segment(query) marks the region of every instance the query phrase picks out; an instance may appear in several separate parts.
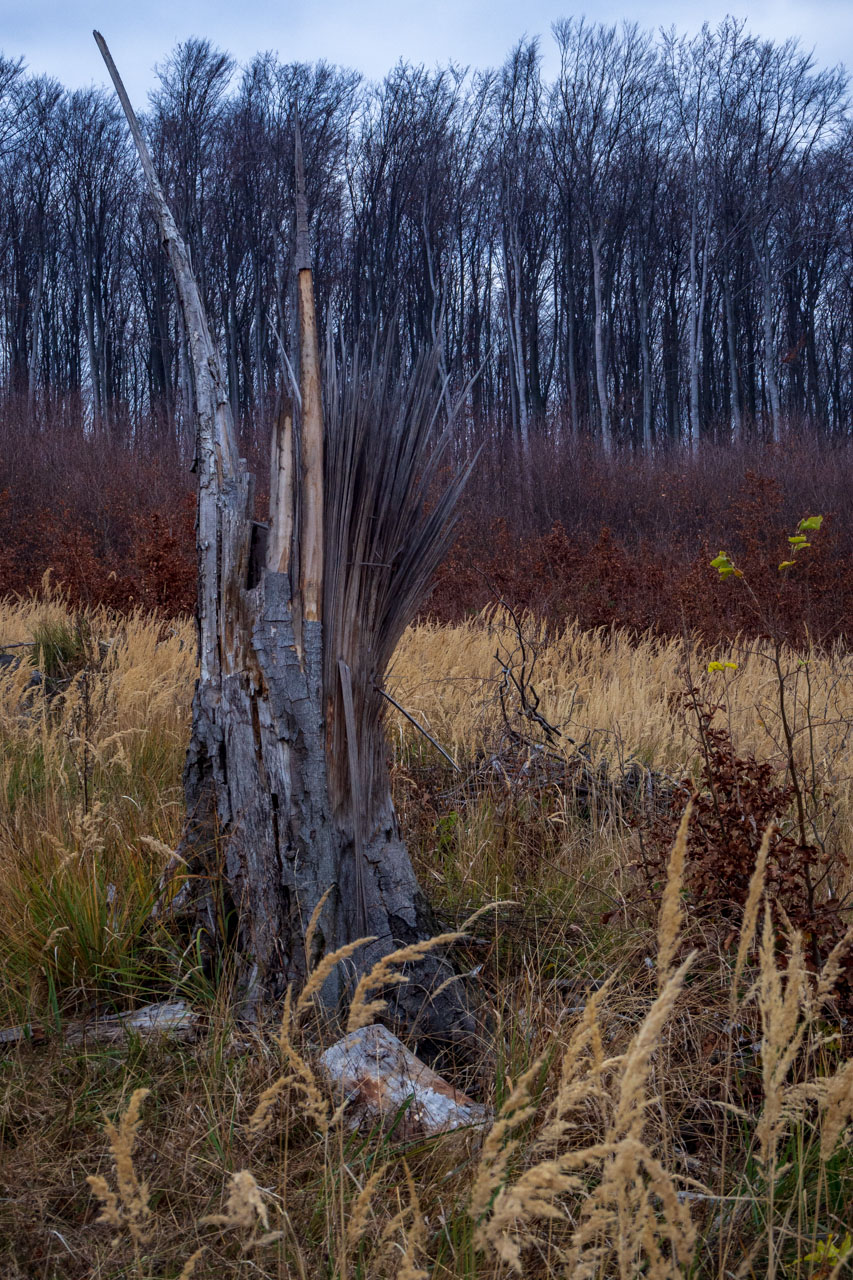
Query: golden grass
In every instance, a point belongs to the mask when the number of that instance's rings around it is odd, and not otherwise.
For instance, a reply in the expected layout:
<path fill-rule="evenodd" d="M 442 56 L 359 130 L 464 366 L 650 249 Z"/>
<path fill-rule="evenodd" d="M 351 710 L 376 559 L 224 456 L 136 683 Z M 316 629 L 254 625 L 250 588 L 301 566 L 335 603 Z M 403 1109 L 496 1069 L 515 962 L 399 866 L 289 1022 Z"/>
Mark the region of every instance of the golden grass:
<path fill-rule="evenodd" d="M 126 1111 L 117 1126 L 108 1121 L 106 1128 L 111 1154 L 114 1162 L 118 1194 L 112 1191 L 106 1179 L 99 1175 L 90 1175 L 87 1180 L 93 1192 L 101 1202 L 102 1210 L 98 1221 L 120 1229 L 125 1228 L 131 1237 L 136 1251 L 148 1241 L 150 1216 L 149 1191 L 146 1182 L 138 1178 L 133 1161 L 133 1149 L 139 1129 L 141 1106 L 150 1091 L 144 1087 L 133 1091 Z"/>
<path fill-rule="evenodd" d="M 0 602 L 0 644 L 29 642 L 41 629 L 80 638 L 83 662 L 58 675 L 47 698 L 43 688 L 27 691 L 32 672 L 26 649 L 20 666 L 0 672 L 0 876 L 0 939 L 15 952 L 4 995 L 20 1006 L 35 985 L 73 997 L 111 970 L 120 982 L 124 961 L 149 910 L 167 849 L 174 847 L 182 827 L 183 801 L 180 779 L 195 672 L 195 642 L 189 622 L 170 624 L 140 613 L 121 618 L 102 611 L 75 618 L 58 596 L 14 604 Z"/>
<path fill-rule="evenodd" d="M 727 950 L 686 918 L 683 904 L 684 828 L 676 841 L 657 912 L 600 916 L 621 903 L 630 848 L 616 821 L 577 814 L 569 796 L 501 803 L 489 796 L 442 804 L 423 780 L 433 768 L 443 788 L 453 779 L 402 717 L 389 716 L 403 821 L 416 841 L 419 875 L 439 906 L 450 900 L 453 925 L 488 896 L 514 899 L 481 928 L 473 957 L 496 1027 L 494 1051 L 465 1083 L 495 1109 L 491 1130 L 405 1145 L 391 1132 L 351 1133 L 314 1071 L 324 1029 L 305 1015 L 335 961 L 321 960 L 301 998 L 288 997 L 276 1047 L 232 1027 L 224 988 L 214 993 L 145 921 L 154 889 L 182 828 L 181 774 L 195 671 L 193 626 L 100 612 L 75 620 L 57 596 L 0 606 L 0 643 L 30 642 L 40 629 L 78 635 L 86 659 L 60 678 L 49 700 L 26 693 L 27 666 L 0 674 L 0 949 L 3 1023 L 29 1020 L 47 1030 L 74 1004 L 130 1002 L 178 985 L 208 999 L 209 1028 L 196 1045 L 80 1051 L 26 1040 L 0 1055 L 0 1273 L 13 1277 L 235 1276 L 504 1280 L 513 1273 L 533 1277 L 795 1276 L 815 1280 L 844 1272 L 853 1184 L 853 1068 L 821 999 L 839 976 L 840 948 L 813 977 L 795 938 L 782 956 L 764 908 L 765 836 L 738 936 Z M 688 667 L 700 694 L 722 702 L 737 749 L 782 764 L 785 757 L 772 674 L 760 646 L 731 645 L 737 672 L 708 673 L 718 655 L 696 644 L 569 629 L 556 635 L 539 631 L 535 683 L 544 716 L 564 730 L 557 749 L 618 765 L 630 757 L 673 775 L 696 771 L 699 748 L 679 701 Z M 490 615 L 451 629 L 419 624 L 403 636 L 392 673 L 391 691 L 460 762 L 495 749 L 503 730 L 494 654 L 513 649 L 513 629 Z M 789 700 L 802 766 L 831 795 L 840 848 L 850 851 L 852 691 L 850 657 L 840 649 L 785 657 Z M 375 1015 L 374 992 L 401 977 L 399 953 L 364 981 L 350 1015 L 354 1026 Z"/>
<path fill-rule="evenodd" d="M 738 638 L 725 648 L 724 657 L 736 660 L 738 669 L 708 673 L 708 665 L 719 658 L 721 650 L 677 638 L 635 637 L 624 631 L 605 629 L 583 632 L 574 623 L 555 633 L 546 623 L 524 620 L 526 637 L 539 653 L 533 680 L 545 718 L 578 742 L 586 742 L 593 757 L 618 765 L 630 756 L 664 771 L 680 771 L 696 758 L 697 747 L 690 720 L 680 710 L 688 670 L 700 693 L 724 704 L 736 751 L 781 759 L 783 745 L 777 695 L 768 646 Z M 515 630 L 504 616 L 488 612 L 454 627 L 423 622 L 408 629 L 397 648 L 389 684 L 394 695 L 441 743 L 462 758 L 493 745 L 502 728 L 495 654 L 508 659 L 518 647 Z M 803 654 L 783 653 L 783 666 L 790 669 L 789 694 L 803 765 L 812 750 L 816 765 L 842 789 L 847 800 L 853 771 L 847 726 L 853 714 L 853 660 L 842 645 L 828 651 L 816 650 L 805 664 Z M 390 715 L 398 744 L 410 733 L 403 719 Z M 805 712 L 810 701 L 815 735 L 810 745 L 805 732 Z M 561 749 L 571 756 L 574 747 L 566 741 Z"/>

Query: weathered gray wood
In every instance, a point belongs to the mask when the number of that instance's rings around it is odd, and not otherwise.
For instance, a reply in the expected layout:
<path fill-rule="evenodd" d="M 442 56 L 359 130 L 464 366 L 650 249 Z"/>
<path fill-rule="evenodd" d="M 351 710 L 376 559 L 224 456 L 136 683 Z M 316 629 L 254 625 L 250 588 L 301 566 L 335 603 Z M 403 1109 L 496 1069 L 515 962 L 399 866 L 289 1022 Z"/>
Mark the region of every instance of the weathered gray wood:
<path fill-rule="evenodd" d="M 270 511 L 269 538 L 267 548 L 267 568 L 273 572 L 289 574 L 294 528 L 294 470 L 293 405 L 289 396 L 283 395 L 271 440 L 270 493 Z"/>
<path fill-rule="evenodd" d="M 239 907 L 238 953 L 251 960 L 259 990 L 276 1001 L 289 983 L 301 985 L 310 966 L 324 953 L 358 937 L 372 935 L 378 940 L 360 950 L 350 970 L 337 973 L 323 993 L 329 1002 L 344 998 L 355 977 L 392 949 L 424 938 L 436 931 L 429 907 L 419 890 L 389 796 L 364 834 L 361 856 L 357 861 L 352 827 L 333 806 L 328 793 L 322 687 L 322 624 L 303 623 L 303 661 L 296 650 L 288 576 L 267 573 L 262 585 L 244 594 L 256 613 L 250 644 L 258 669 L 224 677 L 219 701 L 197 696 L 186 782 L 187 798 L 194 805 L 183 852 L 203 868 L 212 825 L 228 836 L 222 851 L 229 908 Z M 472 1038 L 476 1029 L 455 982 L 433 1003 L 428 992 L 453 974 L 447 962 L 438 956 L 427 956 L 409 984 L 395 990 L 393 1016 L 408 1030 L 432 1040 Z M 205 875 L 189 876 L 175 909 L 207 922 L 211 938 L 215 938 L 216 903 Z M 303 938 L 308 919 L 330 885 L 335 888 L 323 910 L 315 937 L 315 955 L 305 958 Z M 257 993 L 248 977 L 249 1004 Z"/>
<path fill-rule="evenodd" d="M 487 1108 L 456 1089 L 405 1047 L 402 1042 L 382 1025 L 374 1024 L 351 1033 L 325 1051 L 319 1061 L 320 1071 L 332 1091 L 335 1106 L 346 1100 L 351 1121 L 371 1128 L 378 1120 L 387 1125 L 393 1123 L 396 1138 L 406 1140 L 444 1133 L 464 1127 L 484 1127 L 492 1117 Z"/>
<path fill-rule="evenodd" d="M 197 1034 L 200 1018 L 183 1000 L 152 1004 L 131 1012 L 68 1022 L 61 1029 L 62 1040 L 69 1046 L 100 1044 L 122 1044 L 134 1036 L 147 1037 L 162 1035 L 172 1039 L 185 1040 L 191 1039 Z M 0 1030 L 0 1046 L 8 1046 L 32 1039 L 38 1040 L 44 1038 L 44 1033 L 32 1026 L 21 1026 Z"/>
<path fill-rule="evenodd" d="M 135 140 L 173 270 L 190 340 L 198 416 L 200 668 L 184 780 L 188 819 L 176 866 L 188 871 L 170 906 L 210 959 L 227 947 L 236 958 L 244 1011 L 251 1016 L 260 1000 L 276 1001 L 290 983 L 300 985 L 318 956 L 368 934 L 376 939 L 324 985 L 323 998 L 332 1005 L 344 998 L 353 979 L 385 954 L 435 933 L 393 813 L 375 680 L 381 680 L 397 637 L 438 553 L 447 525 L 448 502 L 434 506 L 418 533 L 406 542 L 405 519 L 420 508 L 418 484 L 428 488 L 431 471 L 416 450 L 425 448 L 434 414 L 426 398 L 427 381 L 412 394 L 417 430 L 410 433 L 404 413 L 384 436 L 398 456 L 393 485 L 382 491 L 379 456 L 360 501 L 351 483 L 364 442 L 364 414 L 348 413 L 336 440 L 336 477 L 347 493 L 346 517 L 358 519 L 365 548 L 375 527 L 384 528 L 405 576 L 368 587 L 372 613 L 360 621 L 353 552 L 339 518 L 331 538 L 328 525 L 346 506 L 340 499 L 324 516 L 324 418 L 301 146 L 297 125 L 297 278 L 300 304 L 301 457 L 294 458 L 292 408 L 284 405 L 273 444 L 270 522 L 264 551 L 262 531 L 253 524 L 253 480 L 236 454 L 224 379 L 183 243 L 156 178 L 147 148 L 103 39 L 96 34 Z M 393 1017 L 408 1030 L 436 1040 L 470 1038 L 475 1026 L 446 959 L 430 953 L 405 985 L 393 988 Z M 305 957 L 304 928 L 321 899 L 328 894 L 314 937 L 315 956 Z M 353 673 L 344 705 L 339 660 Z M 331 579 L 324 572 L 327 539 L 334 554 Z"/>
<path fill-rule="evenodd" d="M 197 422 L 196 445 L 198 486 L 197 544 L 199 551 L 199 623 L 201 679 L 216 679 L 219 660 L 217 593 L 218 589 L 217 565 L 220 545 L 219 499 L 223 481 L 235 475 L 239 467 L 231 409 L 217 348 L 212 341 L 203 306 L 186 249 L 160 185 L 145 139 L 103 36 L 95 30 L 94 37 L 105 62 L 126 117 L 139 156 L 164 245 L 168 251 L 186 331 L 194 375 L 194 397 Z"/>

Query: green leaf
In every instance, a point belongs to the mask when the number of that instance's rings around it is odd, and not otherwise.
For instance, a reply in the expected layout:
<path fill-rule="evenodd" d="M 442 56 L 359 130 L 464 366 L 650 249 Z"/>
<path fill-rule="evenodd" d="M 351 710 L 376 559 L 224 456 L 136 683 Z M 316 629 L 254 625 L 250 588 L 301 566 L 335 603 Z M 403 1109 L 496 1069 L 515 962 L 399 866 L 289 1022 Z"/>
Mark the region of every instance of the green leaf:
<path fill-rule="evenodd" d="M 820 531 L 823 520 L 823 515 L 818 515 L 802 519 L 799 524 L 798 529 L 801 531 Z"/>
<path fill-rule="evenodd" d="M 779 571 L 782 571 L 790 567 L 794 566 L 795 561 L 791 560 L 785 560 L 778 565 Z"/>
<path fill-rule="evenodd" d="M 717 569 L 720 578 L 724 579 L 733 575 L 739 577 L 743 576 L 741 571 L 736 569 L 727 553 L 722 550 L 710 563 L 713 568 Z"/>
<path fill-rule="evenodd" d="M 790 536 L 788 538 L 789 543 L 794 546 L 800 546 L 809 545 L 805 536 L 799 533 L 798 535 Z"/>
<path fill-rule="evenodd" d="M 847 1259 L 853 1250 L 853 1239 L 848 1231 L 842 1241 L 836 1245 L 835 1238 L 824 1241 L 818 1241 L 816 1251 L 804 1256 L 803 1261 L 827 1264 L 833 1264 Z"/>

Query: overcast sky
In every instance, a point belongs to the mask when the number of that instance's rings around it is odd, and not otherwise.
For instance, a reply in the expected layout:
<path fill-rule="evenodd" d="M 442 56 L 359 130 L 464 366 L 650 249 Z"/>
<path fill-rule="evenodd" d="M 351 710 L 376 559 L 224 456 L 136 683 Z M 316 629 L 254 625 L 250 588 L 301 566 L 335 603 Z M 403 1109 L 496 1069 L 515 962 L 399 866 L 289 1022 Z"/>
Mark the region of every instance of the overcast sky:
<path fill-rule="evenodd" d="M 142 108 L 154 80 L 154 64 L 164 59 L 177 42 L 193 35 L 207 37 L 245 63 L 257 50 L 277 50 L 283 60 L 325 60 L 358 69 L 371 78 L 380 78 L 399 58 L 432 65 L 449 61 L 483 67 L 499 64 L 513 43 L 522 35 L 541 35 L 546 74 L 556 66 L 550 29 L 556 19 L 583 13 L 593 20 L 614 21 L 626 18 L 653 29 L 675 25 L 679 31 L 696 31 L 705 20 L 715 25 L 733 6 L 713 0 L 648 0 L 642 4 L 616 0 L 597 0 L 585 10 L 557 0 L 306 0 L 144 0 L 0 0 L 0 47 L 7 56 L 23 56 L 31 72 L 52 74 L 70 88 L 105 82 L 105 72 L 90 33 L 95 26 L 104 33 L 133 100 Z M 757 0 L 733 12 L 748 19 L 752 32 L 777 39 L 795 35 L 822 65 L 853 64 L 853 0 Z"/>

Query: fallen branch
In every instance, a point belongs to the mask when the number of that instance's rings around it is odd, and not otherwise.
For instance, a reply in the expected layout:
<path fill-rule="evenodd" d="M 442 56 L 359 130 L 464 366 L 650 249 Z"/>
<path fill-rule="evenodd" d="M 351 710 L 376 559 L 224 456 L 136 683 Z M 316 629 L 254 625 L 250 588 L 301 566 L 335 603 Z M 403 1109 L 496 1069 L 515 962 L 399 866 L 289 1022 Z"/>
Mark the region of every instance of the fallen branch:
<path fill-rule="evenodd" d="M 451 765 L 457 772 L 461 773 L 462 769 L 444 748 L 430 735 L 428 731 L 385 690 L 376 686 L 378 692 L 392 704 L 439 752 Z"/>
<path fill-rule="evenodd" d="M 120 1044 L 135 1036 L 143 1037 L 161 1035 L 180 1040 L 190 1040 L 197 1031 L 199 1016 L 183 1000 L 153 1004 L 131 1012 L 69 1022 L 62 1027 L 60 1033 L 66 1045 L 79 1046 L 90 1044 Z M 0 1046 L 9 1046 L 28 1040 L 34 1043 L 43 1043 L 47 1038 L 45 1030 L 37 1024 L 26 1025 L 0 1030 Z"/>

